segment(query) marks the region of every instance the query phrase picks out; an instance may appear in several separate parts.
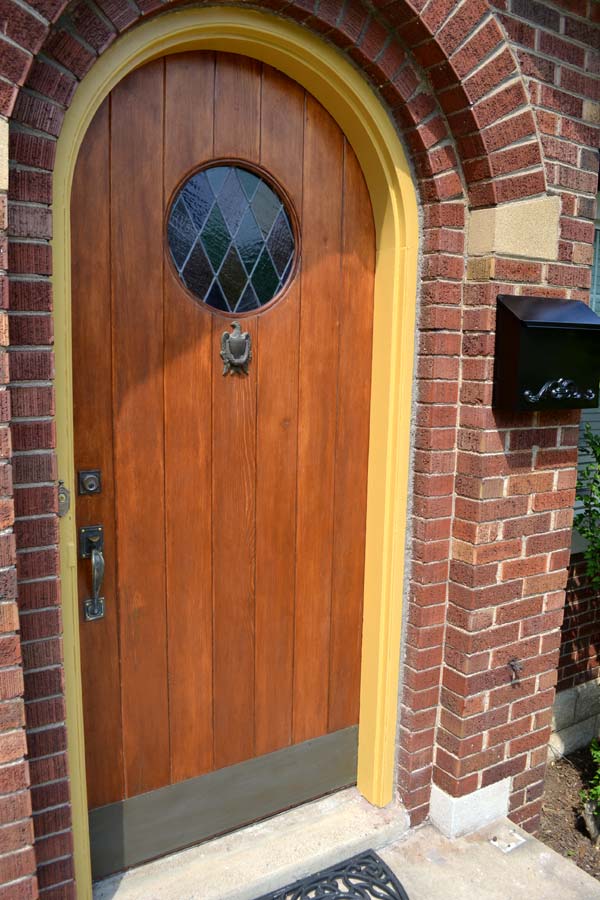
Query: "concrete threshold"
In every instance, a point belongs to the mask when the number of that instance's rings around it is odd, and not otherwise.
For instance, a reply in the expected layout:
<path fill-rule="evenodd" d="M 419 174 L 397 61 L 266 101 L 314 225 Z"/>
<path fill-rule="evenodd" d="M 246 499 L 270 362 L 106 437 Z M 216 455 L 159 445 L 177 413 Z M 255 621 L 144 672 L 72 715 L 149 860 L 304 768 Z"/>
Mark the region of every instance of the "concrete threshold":
<path fill-rule="evenodd" d="M 226 900 L 252 900 L 368 849 L 379 849 L 400 840 L 409 829 L 407 814 L 401 806 L 392 804 L 383 809 L 372 806 L 352 787 L 296 808 L 222 837 L 143 865 L 124 873 L 103 880 L 94 886 L 93 900 Z"/>

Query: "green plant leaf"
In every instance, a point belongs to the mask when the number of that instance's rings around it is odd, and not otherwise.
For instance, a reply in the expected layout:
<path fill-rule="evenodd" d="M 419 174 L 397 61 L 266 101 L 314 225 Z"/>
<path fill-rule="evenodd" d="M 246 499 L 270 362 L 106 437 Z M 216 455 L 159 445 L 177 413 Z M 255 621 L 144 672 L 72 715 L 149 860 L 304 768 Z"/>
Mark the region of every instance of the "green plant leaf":
<path fill-rule="evenodd" d="M 588 544 L 584 552 L 587 574 L 591 584 L 595 588 L 600 588 L 600 436 L 593 432 L 590 423 L 586 423 L 584 433 L 583 446 L 593 460 L 585 465 L 579 474 L 576 490 L 577 500 L 581 502 L 583 508 L 574 518 L 574 525 Z M 600 760 L 600 746 L 597 745 L 597 750 Z"/>

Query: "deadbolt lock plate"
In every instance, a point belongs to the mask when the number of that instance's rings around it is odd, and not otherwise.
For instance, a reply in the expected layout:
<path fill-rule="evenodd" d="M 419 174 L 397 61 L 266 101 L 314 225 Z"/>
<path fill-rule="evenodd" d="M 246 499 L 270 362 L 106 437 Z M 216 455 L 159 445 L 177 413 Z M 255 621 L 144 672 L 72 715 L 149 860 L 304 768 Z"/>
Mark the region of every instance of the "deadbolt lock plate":
<path fill-rule="evenodd" d="M 99 525 L 92 525 L 79 528 L 79 559 L 87 559 L 91 558 L 92 551 L 95 549 L 102 552 L 104 548 L 104 536 L 103 527 Z"/>
<path fill-rule="evenodd" d="M 78 472 L 78 490 L 80 495 L 93 494 L 99 494 L 102 490 L 101 470 L 83 470 Z"/>

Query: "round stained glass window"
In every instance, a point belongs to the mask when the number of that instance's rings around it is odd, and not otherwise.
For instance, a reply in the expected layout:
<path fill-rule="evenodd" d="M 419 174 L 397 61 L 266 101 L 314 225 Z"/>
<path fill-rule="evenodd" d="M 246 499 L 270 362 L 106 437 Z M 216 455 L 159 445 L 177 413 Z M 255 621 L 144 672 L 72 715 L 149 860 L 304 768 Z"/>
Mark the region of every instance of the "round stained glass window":
<path fill-rule="evenodd" d="M 270 302 L 281 290 L 287 281 L 293 266 L 295 243 L 290 217 L 282 199 L 265 180 L 254 172 L 241 166 L 222 164 L 201 170 L 189 178 L 176 195 L 169 214 L 167 234 L 170 253 L 175 267 L 183 283 L 199 300 L 216 309 L 229 313 L 251 312 Z"/>

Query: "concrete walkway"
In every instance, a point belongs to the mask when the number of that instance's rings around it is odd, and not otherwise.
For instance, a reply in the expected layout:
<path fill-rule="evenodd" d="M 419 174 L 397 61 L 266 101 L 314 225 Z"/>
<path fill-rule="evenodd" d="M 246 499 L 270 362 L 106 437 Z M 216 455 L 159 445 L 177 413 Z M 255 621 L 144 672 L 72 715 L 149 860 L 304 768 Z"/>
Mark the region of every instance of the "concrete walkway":
<path fill-rule="evenodd" d="M 399 878 L 411 900 L 600 900 L 600 883 L 566 859 L 516 827 L 506 819 L 471 836 L 450 841 L 429 825 L 411 832 L 407 838 L 378 852 Z M 514 844 L 519 837 L 524 841 L 506 852 L 501 848 Z"/>
<path fill-rule="evenodd" d="M 371 806 L 353 788 L 295 809 L 210 842 L 170 856 L 97 883 L 93 900 L 252 900 L 368 849 L 375 849 L 395 873 L 412 900 L 600 900 L 600 883 L 505 819 L 490 826 L 475 835 L 450 841 L 430 825 L 409 831 L 406 814 L 401 807 L 391 806 L 381 810 Z"/>

